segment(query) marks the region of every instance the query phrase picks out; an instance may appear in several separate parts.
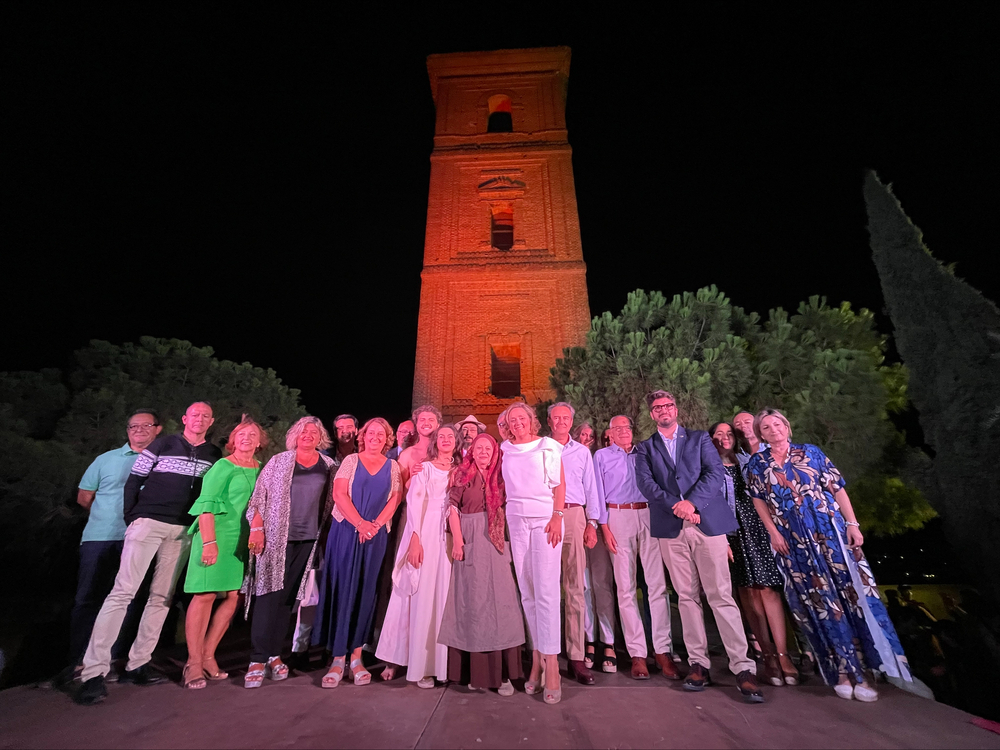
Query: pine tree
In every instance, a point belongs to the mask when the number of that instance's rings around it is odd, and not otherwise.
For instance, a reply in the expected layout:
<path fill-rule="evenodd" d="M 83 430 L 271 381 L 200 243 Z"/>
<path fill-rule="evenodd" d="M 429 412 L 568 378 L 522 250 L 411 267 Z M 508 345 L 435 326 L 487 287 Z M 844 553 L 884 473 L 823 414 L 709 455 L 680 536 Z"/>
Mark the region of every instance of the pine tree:
<path fill-rule="evenodd" d="M 1000 311 L 996 305 L 934 258 L 923 242 L 921 231 L 910 221 L 890 188 L 869 172 L 864 187 L 872 249 L 888 311 L 894 326 L 897 349 L 910 372 L 910 395 L 918 411 L 926 442 L 933 450 L 933 476 L 924 475 L 930 499 L 942 515 L 947 536 L 986 596 L 1000 603 L 1000 503 L 1000 481 L 996 466 L 1000 440 Z"/>
<path fill-rule="evenodd" d="M 817 296 L 803 303 L 791 317 L 782 308 L 770 311 L 767 321 L 732 304 L 715 286 L 675 295 L 670 302 L 660 292 L 633 291 L 619 317 L 607 312 L 593 320 L 585 346 L 566 350 L 550 373 L 557 399 L 572 402 L 579 416 L 603 430 L 615 414 L 625 414 L 637 419 L 636 438 L 648 436 L 654 429 L 644 401 L 645 394 L 658 387 L 674 393 L 684 425 L 705 430 L 712 421 L 729 419 L 741 410 L 757 411 L 765 407 L 781 408 L 792 422 L 795 441 L 815 443 L 830 455 L 848 480 L 860 521 L 871 534 L 891 534 L 922 526 L 934 513 L 912 482 L 901 480 L 899 468 L 908 457 L 905 442 L 887 416 L 906 405 L 906 371 L 883 363 L 886 339 L 875 330 L 873 315 L 865 309 L 855 313 L 847 302 L 833 309 Z"/>

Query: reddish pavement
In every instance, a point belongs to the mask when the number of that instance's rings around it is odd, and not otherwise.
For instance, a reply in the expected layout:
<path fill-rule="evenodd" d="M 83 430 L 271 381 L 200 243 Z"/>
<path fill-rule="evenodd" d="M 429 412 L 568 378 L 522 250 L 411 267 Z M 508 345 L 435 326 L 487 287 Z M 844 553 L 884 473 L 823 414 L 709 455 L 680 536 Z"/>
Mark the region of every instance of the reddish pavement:
<path fill-rule="evenodd" d="M 766 704 L 744 705 L 720 659 L 712 670 L 719 683 L 700 694 L 686 693 L 654 672 L 650 682 L 634 682 L 626 674 L 598 675 L 599 685 L 584 688 L 564 678 L 563 702 L 553 707 L 519 691 L 510 699 L 453 686 L 424 691 L 402 680 L 359 687 L 346 683 L 331 691 L 318 687 L 324 670 L 294 676 L 282 684 L 266 681 L 261 690 L 244 691 L 241 671 L 235 670 L 230 681 L 210 685 L 202 691 L 184 691 L 174 682 L 148 687 L 109 685 L 109 698 L 95 707 L 78 707 L 62 692 L 21 686 L 0 693 L 0 748 L 512 748 L 1000 748 L 1000 736 L 971 724 L 969 714 L 881 684 L 879 702 L 871 704 L 840 700 L 815 677 L 802 687 L 765 688 Z"/>

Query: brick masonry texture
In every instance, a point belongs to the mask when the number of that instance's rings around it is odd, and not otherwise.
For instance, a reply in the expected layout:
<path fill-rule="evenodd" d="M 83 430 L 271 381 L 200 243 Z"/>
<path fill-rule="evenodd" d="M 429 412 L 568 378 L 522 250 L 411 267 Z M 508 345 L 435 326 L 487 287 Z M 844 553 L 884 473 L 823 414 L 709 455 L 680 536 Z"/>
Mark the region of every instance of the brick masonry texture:
<path fill-rule="evenodd" d="M 529 404 L 550 398 L 549 371 L 566 346 L 583 345 L 590 317 L 571 158 L 565 122 L 565 100 L 571 50 L 560 47 L 429 56 L 427 63 L 437 113 L 434 150 L 432 155 L 413 396 L 413 404 L 436 403 L 449 421 L 473 413 L 492 428 L 496 416 L 513 400 L 494 397 L 491 392 L 491 351 L 520 353 L 521 392 Z M 509 97 L 514 132 L 488 133 L 489 99 L 499 95 Z M 514 245 L 508 250 L 493 248 L 491 226 L 493 214 L 513 211 Z"/>

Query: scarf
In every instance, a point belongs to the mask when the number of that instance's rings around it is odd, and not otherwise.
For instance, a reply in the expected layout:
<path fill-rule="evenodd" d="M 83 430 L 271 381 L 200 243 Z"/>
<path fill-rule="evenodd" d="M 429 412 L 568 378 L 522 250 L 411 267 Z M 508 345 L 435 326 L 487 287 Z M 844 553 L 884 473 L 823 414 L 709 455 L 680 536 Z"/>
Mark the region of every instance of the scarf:
<path fill-rule="evenodd" d="M 452 475 L 450 492 L 459 496 L 473 481 L 480 472 L 483 477 L 488 519 L 488 534 L 491 542 L 501 554 L 505 549 L 505 515 L 503 507 L 505 499 L 505 490 L 501 467 L 501 452 L 496 440 L 487 433 L 481 433 L 473 441 L 462 462 Z M 476 443 L 484 439 L 489 441 L 494 449 L 492 458 L 485 471 L 481 473 L 473 458 Z"/>

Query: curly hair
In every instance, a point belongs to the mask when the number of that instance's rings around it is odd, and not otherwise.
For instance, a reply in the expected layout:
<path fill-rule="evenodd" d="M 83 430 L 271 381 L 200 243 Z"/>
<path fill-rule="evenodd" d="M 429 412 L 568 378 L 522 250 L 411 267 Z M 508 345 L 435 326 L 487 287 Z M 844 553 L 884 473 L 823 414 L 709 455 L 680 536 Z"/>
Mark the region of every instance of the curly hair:
<path fill-rule="evenodd" d="M 541 429 L 541 424 L 534 410 L 524 402 L 515 402 L 505 409 L 500 415 L 497 420 L 497 424 L 501 437 L 505 440 L 511 440 L 513 437 L 508 425 L 508 415 L 515 409 L 522 409 L 529 414 L 531 422 L 531 431 L 533 435 L 538 435 Z"/>
<path fill-rule="evenodd" d="M 395 440 L 395 434 L 388 421 L 380 417 L 373 417 L 364 423 L 358 432 L 357 441 L 360 453 L 364 451 L 366 433 L 371 426 L 377 424 L 382 426 L 386 435 L 386 440 L 382 450 L 383 455 L 387 454 L 389 450 L 393 447 Z"/>
<path fill-rule="evenodd" d="M 241 422 L 234 427 L 230 433 L 228 440 L 225 446 L 226 451 L 231 455 L 235 450 L 235 438 L 238 433 L 244 429 L 250 427 L 254 427 L 258 430 L 259 443 L 255 453 L 263 451 L 269 444 L 269 436 L 262 426 L 246 414 L 242 414 Z"/>
<path fill-rule="evenodd" d="M 443 423 L 443 416 L 439 409 L 430 404 L 426 404 L 417 407 L 412 411 L 411 419 L 416 427 L 418 418 L 421 413 L 428 412 L 433 414 L 437 419 L 439 426 Z"/>
<path fill-rule="evenodd" d="M 318 446 L 318 450 L 324 450 L 330 447 L 332 443 L 329 433 L 319 418 L 312 416 L 306 416 L 301 418 L 292 425 L 286 433 L 286 438 L 285 442 L 286 450 L 295 450 L 297 446 L 297 441 L 306 425 L 312 424 L 316 426 L 320 433 L 320 440 Z"/>
<path fill-rule="evenodd" d="M 455 436 L 455 446 L 452 453 L 451 462 L 452 466 L 457 466 L 462 460 L 462 443 L 461 438 L 455 425 L 451 424 L 447 424 L 439 427 L 429 436 L 429 444 L 426 456 L 426 460 L 433 461 L 437 459 L 440 455 L 438 450 L 437 441 L 439 433 L 443 430 L 448 430 Z"/>

